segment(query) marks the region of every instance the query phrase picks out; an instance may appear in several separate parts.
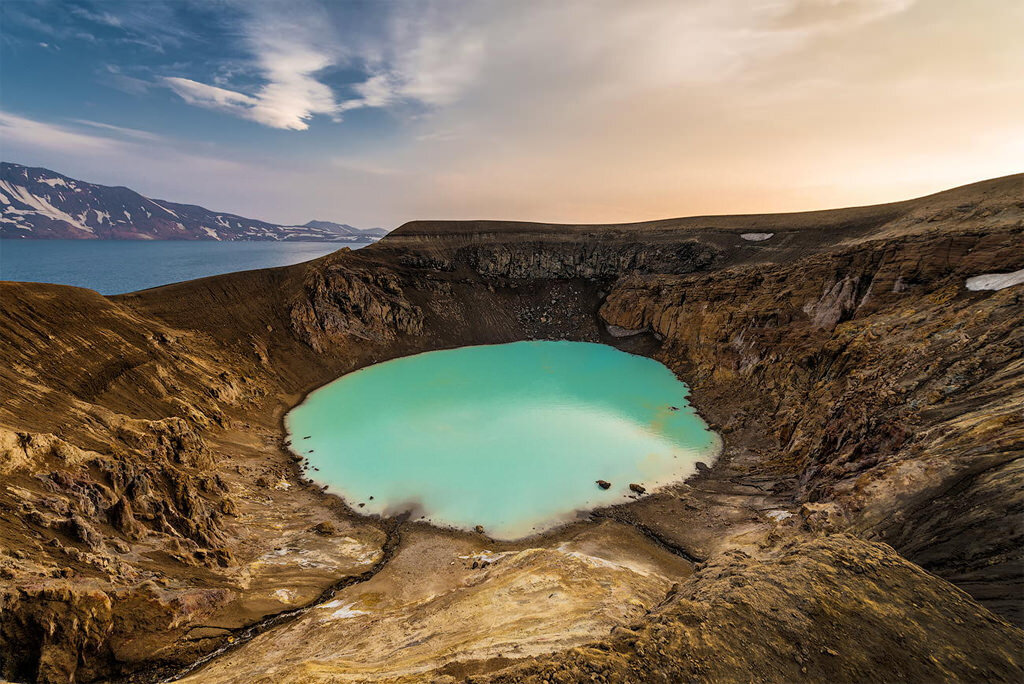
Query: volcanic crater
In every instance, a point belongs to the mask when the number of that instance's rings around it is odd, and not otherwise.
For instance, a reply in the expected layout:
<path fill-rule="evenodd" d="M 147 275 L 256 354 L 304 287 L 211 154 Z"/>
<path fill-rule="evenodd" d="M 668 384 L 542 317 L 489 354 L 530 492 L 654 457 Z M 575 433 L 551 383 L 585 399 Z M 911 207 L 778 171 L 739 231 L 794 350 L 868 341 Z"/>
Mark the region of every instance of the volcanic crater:
<path fill-rule="evenodd" d="M 894 204 L 795 214 L 701 217 L 622 225 L 555 225 L 497 222 L 411 222 L 370 247 L 288 267 L 228 274 L 112 297 L 79 288 L 5 281 L 0 289 L 0 675 L 12 681 L 364 682 L 1021 681 L 1024 484 L 1024 286 L 1008 276 L 1024 268 L 1024 176 L 1018 174 Z M 403 513 L 363 515 L 309 479 L 284 430 L 283 417 L 311 391 L 362 367 L 423 352 L 527 340 L 591 341 L 658 360 L 691 387 L 691 404 L 723 440 L 721 456 L 687 479 L 524 539 L 504 542 L 477 531 L 439 528 Z"/>

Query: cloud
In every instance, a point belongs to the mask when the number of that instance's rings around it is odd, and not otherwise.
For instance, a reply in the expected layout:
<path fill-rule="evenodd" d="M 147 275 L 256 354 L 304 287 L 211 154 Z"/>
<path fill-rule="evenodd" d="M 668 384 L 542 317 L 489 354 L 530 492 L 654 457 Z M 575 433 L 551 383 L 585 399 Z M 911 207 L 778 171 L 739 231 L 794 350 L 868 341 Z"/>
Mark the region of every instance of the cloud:
<path fill-rule="evenodd" d="M 189 104 L 242 117 L 276 129 L 307 130 L 311 119 L 319 114 L 340 122 L 342 113 L 363 108 L 383 108 L 411 103 L 432 107 L 452 103 L 476 76 L 484 50 L 483 37 L 469 38 L 459 32 L 470 27 L 464 19 L 460 19 L 453 4 L 441 3 L 427 12 L 425 4 L 412 11 L 406 5 L 380 6 L 386 8 L 378 26 L 346 26 L 346 19 L 319 6 L 301 2 L 295 6 L 271 2 L 248 5 L 238 30 L 263 85 L 247 88 L 231 88 L 221 73 L 213 78 L 216 85 L 183 76 L 165 76 L 162 82 Z M 345 87 L 352 95 L 340 98 L 320 77 L 322 71 L 340 65 L 366 74 Z"/>
<path fill-rule="evenodd" d="M 693 213 L 794 210 L 894 199 L 1020 169 L 1020 149 L 1006 141 L 1024 140 L 1024 111 L 1020 0 L 986 0 L 986 13 L 967 4 L 897 0 L 539 0 L 418 0 L 363 3 L 223 0 L 158 4 L 204 10 L 181 13 L 182 49 L 148 54 L 109 73 L 130 78 L 121 87 L 152 97 L 163 96 L 283 131 L 310 130 L 294 148 L 257 127 L 213 141 L 204 123 L 185 118 L 172 124 L 148 108 L 118 110 L 109 120 L 135 125 L 193 127 L 196 144 L 157 140 L 83 122 L 67 122 L 55 131 L 25 125 L 18 153 L 29 159 L 48 156 L 54 168 L 89 180 L 127 182 L 143 190 L 273 220 L 303 222 L 315 214 L 354 224 L 394 225 L 411 218 L 508 218 L 573 222 L 635 220 Z M 132 6 L 104 2 L 101 7 L 137 31 Z M 115 36 L 122 30 L 80 20 L 76 26 Z M 102 102 L 94 109 L 63 109 L 102 122 Z M 345 115 L 352 130 L 326 130 Z M 15 151 L 8 132 L 1 129 L 6 154 Z M 96 71 L 115 56 L 107 51 Z"/>
<path fill-rule="evenodd" d="M 916 0 L 786 0 L 764 7 L 767 14 L 773 18 L 768 27 L 786 30 L 804 30 L 808 29 L 843 30 L 875 21 L 907 11 L 914 5 Z"/>
<path fill-rule="evenodd" d="M 164 77 L 163 82 L 189 104 L 232 114 L 273 128 L 289 130 L 305 130 L 309 128 L 309 120 L 317 115 L 326 115 L 337 119 L 342 112 L 379 99 L 380 94 L 374 83 L 368 83 L 360 104 L 340 105 L 331 88 L 317 79 L 317 74 L 336 63 L 337 58 L 327 50 L 317 47 L 316 42 L 325 38 L 310 16 L 300 11 L 291 12 L 283 5 L 258 3 L 248 7 L 250 13 L 242 20 L 241 31 L 245 45 L 253 56 L 256 70 L 265 83 L 248 93 L 183 77 Z"/>
<path fill-rule="evenodd" d="M 261 55 L 260 62 L 269 81 L 252 95 L 179 77 L 164 77 L 163 82 L 189 104 L 233 114 L 273 128 L 292 130 L 306 130 L 312 117 L 318 114 L 337 115 L 346 109 L 336 102 L 330 88 L 317 80 L 311 75 L 331 64 L 323 55 L 300 49 L 278 50 Z"/>
<path fill-rule="evenodd" d="M 63 127 L 34 120 L 0 111 L 0 136 L 5 142 L 5 147 L 9 148 L 14 145 L 31 146 L 56 151 L 107 152 L 117 149 L 121 146 L 120 142 L 106 138 L 79 133 Z"/>
<path fill-rule="evenodd" d="M 70 13 L 77 16 L 97 24 L 117 28 L 121 28 L 123 24 L 122 20 L 118 17 L 108 12 L 97 12 L 81 6 L 70 7 Z"/>
<path fill-rule="evenodd" d="M 184 78 L 176 77 L 166 77 L 162 80 L 183 99 L 190 104 L 223 111 L 251 118 L 250 112 L 258 103 L 257 98 L 223 88 L 212 86 Z M 284 128 L 288 126 L 278 126 Z"/>
<path fill-rule="evenodd" d="M 253 172 L 253 166 L 221 157 L 191 152 L 183 141 L 168 138 L 144 131 L 88 120 L 69 120 L 74 124 L 99 131 L 98 133 L 58 124 L 33 119 L 0 110 L 0 138 L 4 139 L 4 158 L 17 158 L 27 163 L 43 163 L 43 159 L 53 158 L 48 153 L 56 153 L 55 158 L 79 164 L 86 162 L 86 167 L 103 169 L 103 175 L 108 176 L 112 173 L 124 178 L 130 168 L 133 173 L 148 177 L 158 177 L 162 174 L 187 176 L 190 168 L 196 172 L 222 172 L 236 174 Z M 70 172 L 63 162 L 55 165 L 58 172 Z M 96 182 L 94 176 L 85 175 L 82 179 Z"/>
<path fill-rule="evenodd" d="M 125 185 L 149 197 L 197 204 L 254 218 L 284 221 L 294 208 L 287 198 L 305 189 L 314 188 L 316 179 L 323 170 L 308 162 L 300 168 L 290 170 L 286 164 L 268 165 L 261 159 L 250 160 L 230 158 L 216 148 L 197 150 L 186 142 L 100 122 L 84 120 L 65 125 L 41 121 L 0 110 L 0 137 L 3 141 L 4 159 L 32 166 L 41 166 L 89 182 L 111 185 Z"/>
<path fill-rule="evenodd" d="M 94 44 L 141 44 L 160 53 L 169 47 L 180 47 L 185 39 L 195 39 L 194 35 L 187 31 L 177 17 L 181 2 L 140 2 L 136 0 L 104 0 L 97 2 L 78 0 L 73 4 L 59 0 L 35 0 L 18 2 L 7 2 L 3 4 L 4 35 L 24 30 L 64 41 L 81 41 Z"/>
<path fill-rule="evenodd" d="M 125 137 L 147 141 L 164 141 L 164 137 L 150 132 L 132 128 L 119 126 L 85 119 L 69 119 L 71 122 L 105 131 L 112 132 Z"/>

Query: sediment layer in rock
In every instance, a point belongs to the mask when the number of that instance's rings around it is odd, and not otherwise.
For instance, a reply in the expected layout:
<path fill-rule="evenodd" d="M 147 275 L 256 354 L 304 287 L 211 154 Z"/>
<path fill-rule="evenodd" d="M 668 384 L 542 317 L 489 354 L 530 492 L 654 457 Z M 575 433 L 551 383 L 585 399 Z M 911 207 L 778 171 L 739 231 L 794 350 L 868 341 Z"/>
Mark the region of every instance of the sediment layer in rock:
<path fill-rule="evenodd" d="M 16 681 L 147 681 L 178 673 L 209 682 L 266 681 L 462 680 L 535 681 L 823 680 L 1016 681 L 1021 672 L 1022 510 L 1024 435 L 1024 289 L 967 290 L 967 278 L 1024 269 L 1024 176 L 1013 176 L 892 205 L 790 215 L 693 218 L 617 226 L 414 222 L 360 252 L 341 251 L 307 264 L 214 277 L 111 298 L 73 287 L 0 283 L 0 675 Z M 280 419 L 306 392 L 358 367 L 418 351 L 524 339 L 598 340 L 661 360 L 691 385 L 694 405 L 724 437 L 724 455 L 688 482 L 533 539 L 509 544 L 405 521 L 362 518 L 307 481 L 283 441 Z M 375 636 L 362 647 L 349 636 L 357 624 Z"/>

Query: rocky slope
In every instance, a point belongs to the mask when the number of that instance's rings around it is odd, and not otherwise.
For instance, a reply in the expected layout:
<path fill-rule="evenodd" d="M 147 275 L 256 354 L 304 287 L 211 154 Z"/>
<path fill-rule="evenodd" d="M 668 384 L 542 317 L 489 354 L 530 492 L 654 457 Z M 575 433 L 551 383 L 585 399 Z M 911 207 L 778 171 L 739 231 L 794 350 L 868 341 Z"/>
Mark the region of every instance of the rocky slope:
<path fill-rule="evenodd" d="M 2 162 L 0 166 L 0 238 L 41 239 L 147 239 L 170 240 L 265 240 L 365 242 L 380 238 L 386 231 L 376 228 L 365 231 L 343 224 L 321 221 L 311 221 L 301 226 L 284 226 L 190 205 L 151 199 L 124 187 L 109 187 L 77 180 L 49 170 Z"/>
<path fill-rule="evenodd" d="M 0 284 L 0 473 L 0 674 L 16 681 L 151 680 L 172 674 L 194 681 L 841 681 L 1019 681 L 1022 671 L 1022 475 L 1024 448 L 1024 289 L 968 290 L 968 277 L 1024 270 L 1024 176 L 1013 176 L 892 205 L 775 216 L 707 217 L 615 226 L 415 222 L 359 252 L 343 250 L 308 264 L 214 277 L 111 298 L 70 287 Z M 723 456 L 691 480 L 536 538 L 510 544 L 408 521 L 363 518 L 309 484 L 282 440 L 280 418 L 305 392 L 357 367 L 417 351 L 524 339 L 598 340 L 662 360 L 693 387 L 693 402 L 724 438 Z"/>

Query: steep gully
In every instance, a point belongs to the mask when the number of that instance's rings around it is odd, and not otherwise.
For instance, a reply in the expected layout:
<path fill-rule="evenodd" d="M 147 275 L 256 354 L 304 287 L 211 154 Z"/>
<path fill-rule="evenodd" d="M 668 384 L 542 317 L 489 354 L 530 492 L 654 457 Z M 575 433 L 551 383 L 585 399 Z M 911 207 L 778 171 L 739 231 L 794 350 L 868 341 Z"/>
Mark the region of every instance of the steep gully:
<path fill-rule="evenodd" d="M 216 628 L 225 630 L 230 633 L 225 643 L 172 675 L 158 681 L 165 682 L 176 681 L 199 670 L 207 663 L 218 657 L 242 646 L 257 636 L 275 627 L 296 619 L 310 610 L 331 600 L 342 590 L 351 586 L 368 581 L 378 574 L 390 561 L 401 542 L 400 530 L 402 524 L 407 520 L 407 515 L 401 515 L 393 519 L 386 520 L 386 538 L 380 559 L 369 569 L 357 575 L 347 575 L 337 580 L 312 602 L 301 607 L 266 616 L 251 625 L 240 628 Z"/>

